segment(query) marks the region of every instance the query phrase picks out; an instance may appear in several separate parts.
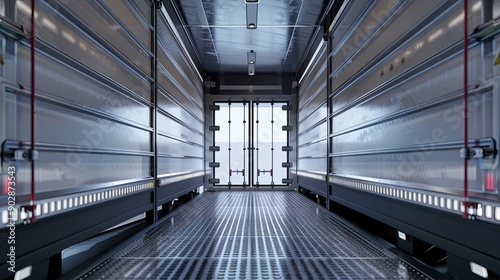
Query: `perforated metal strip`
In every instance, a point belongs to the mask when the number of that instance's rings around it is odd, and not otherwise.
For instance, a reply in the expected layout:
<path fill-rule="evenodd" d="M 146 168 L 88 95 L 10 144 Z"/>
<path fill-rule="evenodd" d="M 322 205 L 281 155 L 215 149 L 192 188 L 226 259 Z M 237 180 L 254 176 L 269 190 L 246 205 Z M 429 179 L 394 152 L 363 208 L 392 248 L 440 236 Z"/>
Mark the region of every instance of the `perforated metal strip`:
<path fill-rule="evenodd" d="M 429 279 L 426 275 L 370 240 L 334 215 L 295 192 L 209 192 L 201 195 L 171 214 L 144 235 L 82 277 L 81 279 L 259 279 Z"/>

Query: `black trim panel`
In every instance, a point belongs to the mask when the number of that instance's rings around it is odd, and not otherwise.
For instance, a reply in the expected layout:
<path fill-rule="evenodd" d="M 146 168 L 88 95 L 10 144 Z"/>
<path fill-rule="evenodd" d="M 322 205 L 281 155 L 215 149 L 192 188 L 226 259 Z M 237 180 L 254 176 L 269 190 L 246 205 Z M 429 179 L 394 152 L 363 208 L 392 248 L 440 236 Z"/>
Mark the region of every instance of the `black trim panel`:
<path fill-rule="evenodd" d="M 47 256 L 51 256 L 60 252 L 64 249 L 77 243 L 87 239 L 103 231 L 124 221 L 147 211 L 153 209 L 152 198 L 152 190 L 147 190 L 100 203 L 91 205 L 42 219 L 27 225 L 17 225 L 15 229 L 15 245 L 8 245 L 6 239 L 10 231 L 9 228 L 1 230 L 0 235 L 3 239 L 0 243 L 0 252 L 9 252 L 10 246 L 15 246 L 15 270 L 17 271 L 29 265 L 33 265 L 32 275 L 37 275 L 37 264 L 47 259 Z M 6 253 L 0 256 L 0 278 L 3 279 L 14 275 L 6 269 L 11 266 L 8 265 Z"/>
<path fill-rule="evenodd" d="M 302 187 L 317 194 L 326 198 L 327 196 L 327 182 L 307 177 L 301 176 L 297 176 L 298 178 L 298 186 Z"/>
<path fill-rule="evenodd" d="M 500 242 L 498 242 L 498 226 L 476 220 L 468 220 L 459 215 L 397 200 L 334 184 L 330 184 L 331 192 L 330 200 L 334 201 L 389 225 L 401 231 L 416 237 L 470 261 L 476 262 L 496 273 L 500 273 Z"/>
<path fill-rule="evenodd" d="M 164 204 L 189 192 L 203 185 L 204 183 L 204 176 L 196 177 L 176 182 L 160 187 L 158 187 L 157 192 L 158 205 Z"/>

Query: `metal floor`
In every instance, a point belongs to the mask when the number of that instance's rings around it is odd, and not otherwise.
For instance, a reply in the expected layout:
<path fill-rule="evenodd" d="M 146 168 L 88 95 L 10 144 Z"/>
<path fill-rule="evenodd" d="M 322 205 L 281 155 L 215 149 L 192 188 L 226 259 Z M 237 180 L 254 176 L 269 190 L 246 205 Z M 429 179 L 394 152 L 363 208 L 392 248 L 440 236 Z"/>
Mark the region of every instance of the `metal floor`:
<path fill-rule="evenodd" d="M 428 279 L 428 276 L 369 239 L 350 225 L 296 192 L 247 192 L 212 192 L 204 193 L 161 220 L 158 225 L 150 229 L 142 236 L 85 275 L 80 279 Z"/>

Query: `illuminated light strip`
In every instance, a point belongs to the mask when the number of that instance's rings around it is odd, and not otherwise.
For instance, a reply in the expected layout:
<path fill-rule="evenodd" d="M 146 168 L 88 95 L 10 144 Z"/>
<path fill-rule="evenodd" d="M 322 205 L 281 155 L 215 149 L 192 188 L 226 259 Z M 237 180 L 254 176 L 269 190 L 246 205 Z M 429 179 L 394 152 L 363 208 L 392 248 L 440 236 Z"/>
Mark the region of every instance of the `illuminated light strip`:
<path fill-rule="evenodd" d="M 488 278 L 488 272 L 486 268 L 476 263 L 472 262 L 470 262 L 470 268 L 473 273 L 484 278 Z"/>
<path fill-rule="evenodd" d="M 184 175 L 182 175 L 186 173 L 179 173 L 180 175 L 169 176 L 166 178 L 159 178 L 158 181 L 159 185 L 162 186 L 168 184 L 174 183 L 180 181 L 189 179 L 201 176 L 202 176 L 206 173 L 204 171 L 200 171 L 195 173 L 191 173 Z"/>
<path fill-rule="evenodd" d="M 31 276 L 32 270 L 32 266 L 28 266 L 21 269 L 19 270 L 15 273 L 14 280 L 22 280 L 27 278 Z"/>
<path fill-rule="evenodd" d="M 350 187 L 365 191 L 376 193 L 387 196 L 405 200 L 416 203 L 431 206 L 440 209 L 461 214 L 465 212 L 471 215 L 484 218 L 481 220 L 500 221 L 500 206 L 496 206 L 482 202 L 478 204 L 476 209 L 466 209 L 462 203 L 462 201 L 454 198 L 432 194 L 420 193 L 395 188 L 364 183 L 357 181 L 347 180 L 335 178 L 330 178 L 329 182 L 348 187 Z"/>
<path fill-rule="evenodd" d="M 306 177 L 315 179 L 320 180 L 324 180 L 326 175 L 326 173 L 321 174 L 315 173 L 311 173 L 302 171 L 298 171 L 297 170 L 296 175 Z"/>
<path fill-rule="evenodd" d="M 91 204 L 121 196 L 137 192 L 154 187 L 153 182 L 150 182 L 141 184 L 122 187 L 117 189 L 109 190 L 69 197 L 62 198 L 50 201 L 40 202 L 36 205 L 35 214 L 38 218 L 64 211 L 70 209 Z M 12 220 L 9 220 L 9 212 L 7 208 L 1 210 L 1 221 L 0 228 L 3 227 L 11 221 L 18 222 L 27 218 L 28 218 L 28 213 L 19 208 L 14 208 L 14 213 L 12 216 Z"/>

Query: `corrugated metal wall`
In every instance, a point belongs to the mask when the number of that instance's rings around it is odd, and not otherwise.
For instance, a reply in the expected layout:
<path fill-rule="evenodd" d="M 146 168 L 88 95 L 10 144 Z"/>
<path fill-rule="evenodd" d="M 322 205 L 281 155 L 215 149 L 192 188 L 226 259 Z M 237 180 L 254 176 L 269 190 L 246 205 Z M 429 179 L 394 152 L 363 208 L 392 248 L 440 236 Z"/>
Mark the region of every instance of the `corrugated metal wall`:
<path fill-rule="evenodd" d="M 297 149 L 298 159 L 297 174 L 300 176 L 315 179 L 325 182 L 327 171 L 327 67 L 327 44 L 322 42 L 317 50 L 316 57 L 310 62 L 308 70 L 304 75 L 299 82 L 298 110 Z M 317 192 L 326 196 L 326 185 L 311 184 L 307 187 L 313 189 Z M 299 185 L 305 186 L 304 180 L 299 179 Z"/>
<path fill-rule="evenodd" d="M 50 192 L 56 190 L 65 195 L 83 189 L 94 189 L 93 184 L 127 180 L 141 180 L 151 176 L 151 167 L 153 129 L 150 114 L 153 106 L 151 102 L 152 66 L 150 11 L 150 6 L 145 0 L 141 3 L 145 12 L 131 17 L 132 7 L 121 1 L 113 14 L 104 2 L 70 1 L 64 5 L 52 6 L 41 0 L 37 10 L 37 30 L 36 87 L 37 93 L 36 116 L 36 137 L 40 158 L 36 163 L 36 192 L 43 196 L 53 196 Z M 6 99 L 11 100 L 6 106 L 13 109 L 11 115 L 4 115 L 2 122 L 7 125 L 5 139 L 29 141 L 29 112 L 28 99 L 24 91 L 9 87 L 4 93 Z M 15 82 L 26 88 L 30 85 L 30 45 L 21 40 L 18 50 Z M 28 165 L 21 167 L 17 174 L 18 190 L 20 195 L 29 193 L 30 169 Z M 18 2 L 18 24 L 29 26 L 30 1 Z"/>
<path fill-rule="evenodd" d="M 202 185 L 204 148 L 203 127 L 204 121 L 202 79 L 190 62 L 168 19 L 157 9 L 157 27 L 158 89 L 155 101 L 155 56 L 153 8 L 151 1 L 128 1 L 100 0 L 96 1 L 37 1 L 36 17 L 37 45 L 36 68 L 36 148 L 40 153 L 36 166 L 36 196 L 41 206 L 37 208 L 37 216 L 41 217 L 81 205 L 154 188 L 155 140 L 157 135 L 158 171 L 159 184 L 163 189 L 161 201 Z M 2 88 L 1 139 L 29 142 L 30 124 L 29 120 L 30 50 L 29 40 L 2 39 L 6 59 L 15 63 L 6 63 L 2 68 Z M 29 192 L 30 170 L 29 162 L 19 162 L 16 175 L 19 206 L 27 201 Z M 30 1 L 17 1 L 17 24 L 29 28 L 31 10 Z M 199 185 L 185 186 L 180 189 L 168 184 L 199 176 Z M 159 128 L 155 132 L 155 117 Z M 50 203 L 55 200 L 53 208 Z"/>
<path fill-rule="evenodd" d="M 163 178 L 169 178 L 180 175 L 184 179 L 202 176 L 204 172 L 204 107 L 202 81 L 198 74 L 192 68 L 173 32 L 166 17 L 162 16 L 158 19 L 158 58 L 159 62 L 158 69 L 158 113 L 158 177 Z"/>
<path fill-rule="evenodd" d="M 191 197 L 192 191 L 203 185 L 204 171 L 204 111 L 203 80 L 181 39 L 174 22 L 169 16 L 165 8 L 160 9 L 149 0 L 37 1 L 35 10 L 36 56 L 35 148 L 40 154 L 35 163 L 35 219 L 29 209 L 31 190 L 31 162 L 27 160 L 14 160 L 7 155 L 14 150 L 26 151 L 30 144 L 30 121 L 31 47 L 30 40 L 31 0 L 0 1 L 0 33 L 2 61 L 0 87 L 0 140 L 2 144 L 2 160 L 0 208 L 1 218 L 0 230 L 6 238 L 9 225 L 16 224 L 16 269 L 33 266 L 33 274 L 42 279 L 49 262 L 56 261 L 54 274 L 60 265 L 62 250 L 132 218 L 146 217 L 148 224 L 156 221 L 159 207 L 181 196 Z M 0 258 L 0 278 L 8 277 L 7 258 L 5 254 Z M 1 251 L 7 251 L 7 241 L 0 243 Z M 44 236 L 35 240 L 32 236 Z"/>
<path fill-rule="evenodd" d="M 334 34 L 330 41 L 330 113 L 331 149 L 329 164 L 331 168 L 330 182 L 337 185 L 359 189 L 456 213 L 464 212 L 461 203 L 464 186 L 464 162 L 460 155 L 460 149 L 463 145 L 463 11 L 462 2 L 438 1 L 429 2 L 425 5 L 410 1 L 387 1 L 352 1 L 336 24 Z M 499 134 L 497 114 L 499 110 L 497 69 L 494 65 L 495 52 L 491 41 L 480 42 L 473 40 L 468 51 L 470 96 L 469 101 L 469 133 L 470 145 L 481 143 L 491 143 L 490 138 L 498 139 Z M 493 215 L 492 210 L 499 200 L 496 190 L 500 176 L 495 157 L 479 160 L 473 159 L 468 161 L 470 195 L 476 200 L 486 200 L 481 206 L 489 211 L 479 210 L 479 218 L 494 222 L 500 221 L 500 216 Z M 469 33 L 491 18 L 491 1 L 469 1 Z"/>
<path fill-rule="evenodd" d="M 298 184 L 304 194 L 315 195 L 318 203 L 343 214 L 347 207 L 388 225 L 398 246 L 416 256 L 414 245 L 421 241 L 446 251 L 447 256 L 441 260 L 447 264 L 450 276 L 470 278 L 478 276 L 468 269 L 468 263 L 484 266 L 484 270 L 498 273 L 499 247 L 492 240 L 497 235 L 500 222 L 500 198 L 498 191 L 500 180 L 499 157 L 488 152 L 498 152 L 497 142 L 500 137 L 500 85 L 498 48 L 499 38 L 495 28 L 483 30 L 494 23 L 493 19 L 500 15 L 498 2 L 476 0 L 468 1 L 467 31 L 464 35 L 464 1 L 425 1 L 361 0 L 343 2 L 339 15 L 332 15 L 328 33 L 328 48 L 312 66 L 300 83 L 298 141 Z M 464 86 L 464 36 L 468 41 L 468 145 L 486 154 L 465 160 L 460 152 L 465 142 Z M 465 163 L 468 170 L 468 196 L 465 195 Z M 328 173 L 327 181 L 317 174 Z"/>

